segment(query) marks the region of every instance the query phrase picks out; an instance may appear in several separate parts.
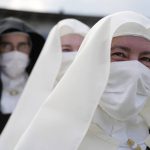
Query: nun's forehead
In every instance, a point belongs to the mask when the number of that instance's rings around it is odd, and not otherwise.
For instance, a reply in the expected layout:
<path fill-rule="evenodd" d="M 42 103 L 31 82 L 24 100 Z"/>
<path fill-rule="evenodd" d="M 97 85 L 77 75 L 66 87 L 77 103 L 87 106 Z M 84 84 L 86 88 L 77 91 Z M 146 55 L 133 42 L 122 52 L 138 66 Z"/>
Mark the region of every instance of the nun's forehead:
<path fill-rule="evenodd" d="M 129 22 L 131 23 L 127 23 L 123 24 L 117 28 L 113 35 L 113 37 L 124 36 L 128 35 L 135 36 L 143 37 L 144 38 L 150 40 L 150 31 L 149 27 L 147 30 L 143 25 L 133 22 Z"/>

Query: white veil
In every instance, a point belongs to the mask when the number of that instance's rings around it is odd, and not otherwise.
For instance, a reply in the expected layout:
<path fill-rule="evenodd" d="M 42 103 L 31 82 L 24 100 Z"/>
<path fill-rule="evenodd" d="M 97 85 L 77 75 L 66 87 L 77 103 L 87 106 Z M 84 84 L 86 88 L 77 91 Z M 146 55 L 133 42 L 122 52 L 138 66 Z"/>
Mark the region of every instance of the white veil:
<path fill-rule="evenodd" d="M 150 36 L 148 31 L 150 27 L 150 20 L 142 15 L 132 12 L 122 12 L 111 15 L 104 18 L 94 25 L 87 35 L 81 46 L 78 54 L 75 60 L 62 79 L 41 107 L 39 111 L 26 131 L 19 141 L 15 149 L 16 150 L 58 150 L 77 150 L 85 135 L 90 125 L 91 121 L 100 99 L 101 95 L 102 95 L 108 80 L 110 67 L 110 55 L 111 41 L 114 34 L 118 28 L 124 24 L 128 26 L 127 30 L 132 32 L 132 28 L 129 27 L 135 24 L 134 28 L 135 28 L 134 32 L 144 36 Z M 139 31 L 139 26 L 142 26 L 141 31 Z M 146 28 L 147 32 L 144 32 Z M 100 148 L 104 149 L 103 147 Z"/>
<path fill-rule="evenodd" d="M 29 78 L 23 93 L 14 112 L 13 113 L 0 138 L 0 149 L 11 150 L 12 150 L 20 138 L 20 137 L 26 129 L 43 102 L 51 92 L 55 83 L 55 81 L 61 67 L 62 59 L 62 51 L 60 37 L 64 35 L 71 34 L 78 34 L 84 37 L 87 33 L 89 31 L 89 27 L 85 24 L 81 22 L 78 20 L 70 18 L 71 19 L 65 19 L 60 21 L 53 27 L 48 36 L 45 44 L 40 55 L 34 68 Z"/>

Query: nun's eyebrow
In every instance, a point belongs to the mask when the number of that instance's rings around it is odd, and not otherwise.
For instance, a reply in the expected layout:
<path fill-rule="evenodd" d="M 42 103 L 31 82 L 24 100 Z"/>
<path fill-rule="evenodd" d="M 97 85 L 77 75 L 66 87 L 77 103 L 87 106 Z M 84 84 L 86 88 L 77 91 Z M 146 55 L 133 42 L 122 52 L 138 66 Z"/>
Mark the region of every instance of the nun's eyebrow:
<path fill-rule="evenodd" d="M 72 45 L 66 44 L 62 44 L 62 46 L 70 47 Z"/>
<path fill-rule="evenodd" d="M 131 49 L 125 46 L 117 45 L 115 45 L 111 47 L 111 50 L 118 49 L 128 52 L 131 50 Z"/>
<path fill-rule="evenodd" d="M 147 50 L 146 52 L 146 50 L 140 54 L 145 55 L 150 55 L 150 50 Z"/>

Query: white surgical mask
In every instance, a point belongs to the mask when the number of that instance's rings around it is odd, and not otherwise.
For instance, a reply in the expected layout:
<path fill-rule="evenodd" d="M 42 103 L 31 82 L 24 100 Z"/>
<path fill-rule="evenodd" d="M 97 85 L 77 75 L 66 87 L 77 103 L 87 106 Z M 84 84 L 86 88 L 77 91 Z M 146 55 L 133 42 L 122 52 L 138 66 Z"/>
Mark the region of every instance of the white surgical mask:
<path fill-rule="evenodd" d="M 108 84 L 100 101 L 100 105 L 104 111 L 114 118 L 122 121 L 130 119 L 137 115 L 143 108 L 146 102 L 146 101 L 150 95 L 150 69 L 149 69 L 138 61 L 125 61 L 121 62 L 113 62 L 111 65 L 110 76 L 108 82 Z"/>
<path fill-rule="evenodd" d="M 66 71 L 73 61 L 77 53 L 77 51 L 73 51 L 75 52 L 62 52 L 62 62 L 59 72 L 57 76 L 55 86 L 57 84 L 65 73 Z"/>
<path fill-rule="evenodd" d="M 25 70 L 29 62 L 29 58 L 27 54 L 20 52 L 16 50 L 16 51 L 9 52 L 1 54 L 0 57 L 0 62 L 1 70 L 4 74 L 10 78 L 14 79 L 19 77 L 20 76 L 25 73 Z"/>

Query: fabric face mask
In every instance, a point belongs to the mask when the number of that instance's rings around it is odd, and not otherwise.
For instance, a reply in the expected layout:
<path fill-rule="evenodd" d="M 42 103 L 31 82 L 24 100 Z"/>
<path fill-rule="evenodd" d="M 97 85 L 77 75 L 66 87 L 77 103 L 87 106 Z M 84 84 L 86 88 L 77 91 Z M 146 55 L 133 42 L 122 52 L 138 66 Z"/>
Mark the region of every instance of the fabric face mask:
<path fill-rule="evenodd" d="M 77 53 L 76 51 L 74 52 L 62 52 L 62 62 L 60 70 L 57 76 L 56 83 L 57 81 L 56 85 L 57 84 L 65 73 L 66 71 L 73 61 Z"/>
<path fill-rule="evenodd" d="M 1 54 L 0 57 L 0 61 L 1 69 L 4 74 L 10 78 L 14 79 L 19 77 L 20 76 L 24 73 L 27 66 L 29 62 L 29 58 L 27 54 L 20 52 L 16 50 L 16 51 L 9 52 Z"/>
<path fill-rule="evenodd" d="M 130 119 L 138 114 L 143 108 L 146 102 L 146 101 L 150 95 L 150 69 L 149 69 L 138 61 L 124 61 L 122 62 L 114 62 L 111 64 L 110 75 L 106 88 L 102 97 L 99 104 L 105 112 L 109 114 L 112 117 L 118 120 L 123 121 Z"/>

